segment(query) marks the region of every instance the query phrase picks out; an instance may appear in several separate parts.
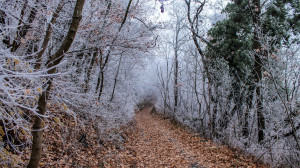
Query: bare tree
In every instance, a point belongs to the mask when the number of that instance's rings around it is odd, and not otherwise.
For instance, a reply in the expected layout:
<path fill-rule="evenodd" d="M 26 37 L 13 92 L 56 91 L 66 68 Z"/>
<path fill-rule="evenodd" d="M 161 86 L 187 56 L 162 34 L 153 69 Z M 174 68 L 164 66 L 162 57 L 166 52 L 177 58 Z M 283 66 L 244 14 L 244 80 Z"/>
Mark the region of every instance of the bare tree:
<path fill-rule="evenodd" d="M 39 162 L 41 157 L 42 145 L 42 138 L 43 132 L 42 119 L 46 112 L 46 107 L 48 98 L 52 83 L 52 77 L 49 77 L 46 90 L 42 92 L 41 96 L 39 97 L 38 104 L 38 115 L 35 117 L 33 127 L 33 139 L 32 150 L 30 159 L 29 163 L 27 167 L 30 168 L 36 168 L 39 166 Z M 74 9 L 74 11 L 71 24 L 68 33 L 60 47 L 48 60 L 46 64 L 48 70 L 48 74 L 50 75 L 55 73 L 56 71 L 56 67 L 61 61 L 64 57 L 64 53 L 69 50 L 72 44 L 77 32 L 82 16 L 82 12 L 85 1 L 86 0 L 77 0 Z"/>

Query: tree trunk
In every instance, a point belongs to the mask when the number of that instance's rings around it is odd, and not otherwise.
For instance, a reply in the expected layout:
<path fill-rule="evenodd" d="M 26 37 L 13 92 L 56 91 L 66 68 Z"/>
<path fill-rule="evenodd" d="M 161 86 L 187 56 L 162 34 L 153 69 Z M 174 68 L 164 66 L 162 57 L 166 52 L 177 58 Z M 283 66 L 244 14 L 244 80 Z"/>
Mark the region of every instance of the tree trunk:
<path fill-rule="evenodd" d="M 100 101 L 100 97 L 101 98 L 104 86 L 104 73 L 103 69 L 100 70 L 101 80 L 100 87 L 98 97 L 98 101 Z"/>
<path fill-rule="evenodd" d="M 112 94 L 110 99 L 110 103 L 114 98 L 115 90 L 117 84 L 117 80 L 119 73 L 122 60 L 122 55 L 123 57 L 122 53 L 119 60 L 119 62 L 117 70 L 114 80 L 114 82 Z"/>
<path fill-rule="evenodd" d="M 32 128 L 33 130 L 32 134 L 33 138 L 33 141 L 31 155 L 29 163 L 26 168 L 36 168 L 39 166 L 39 162 L 41 157 L 42 145 L 43 126 L 42 121 L 43 117 L 45 114 L 46 110 L 46 106 L 49 95 L 49 92 L 51 88 L 53 78 L 49 76 L 47 84 L 49 84 L 48 85 L 45 91 L 43 91 L 41 96 L 39 97 L 38 104 L 38 114 L 40 115 L 35 116 L 34 123 Z M 68 51 L 72 44 L 74 39 L 82 17 L 82 12 L 85 1 L 86 0 L 77 0 L 74 10 L 72 21 L 68 32 L 67 35 L 62 44 L 55 54 L 49 58 L 47 66 L 48 70 L 48 74 L 53 74 L 57 71 L 56 70 L 55 66 L 59 64 L 63 58 L 64 53 Z"/>
<path fill-rule="evenodd" d="M 28 168 L 36 168 L 39 166 L 39 162 L 41 157 L 42 147 L 43 126 L 42 122 L 43 115 L 45 115 L 46 109 L 47 100 L 49 96 L 49 92 L 51 88 L 52 83 L 52 79 L 47 82 L 48 85 L 46 89 L 39 98 L 38 103 L 38 109 L 39 117 L 37 114 L 34 119 L 34 123 L 32 128 L 33 132 L 32 130 L 33 141 L 31 154 L 30 161 L 27 167 Z"/>
<path fill-rule="evenodd" d="M 261 49 L 261 45 L 259 35 L 259 31 L 260 31 L 259 27 L 261 26 L 260 19 L 261 8 L 260 5 L 260 0 L 253 0 L 252 8 L 253 16 L 252 16 L 254 31 L 253 46 L 255 63 L 254 64 L 254 82 L 256 82 L 256 97 L 257 113 L 257 117 L 258 137 L 258 142 L 261 143 L 264 139 L 265 119 L 263 114 L 262 99 L 261 88 L 260 83 L 262 79 L 262 59 L 260 56 L 262 52 Z"/>
<path fill-rule="evenodd" d="M 104 79 L 104 69 L 105 67 L 108 63 L 110 58 L 110 54 L 112 50 L 112 46 L 113 46 L 118 37 L 118 34 L 117 34 L 113 39 L 111 43 L 111 45 L 106 54 L 105 59 L 103 65 L 102 62 L 102 54 L 101 56 L 100 67 L 100 71 L 98 77 L 98 81 L 96 87 L 96 92 L 95 90 L 96 94 L 99 88 L 99 84 L 100 86 L 100 88 L 98 96 L 98 102 L 100 99 L 103 91 Z M 125 13 L 124 17 L 120 26 L 117 33 L 120 33 L 123 27 L 124 26 L 128 16 L 130 8 L 132 1 L 133 0 L 129 0 Z M 110 1 L 107 10 L 108 13 L 110 8 L 111 3 Z M 100 80 L 101 78 L 101 82 Z"/>
<path fill-rule="evenodd" d="M 87 69 L 87 73 L 85 77 L 85 86 L 84 91 L 86 94 L 89 90 L 89 84 L 91 72 L 93 68 L 94 63 L 96 59 L 96 57 L 98 54 L 98 52 L 94 52 L 92 55 L 91 61 Z"/>
<path fill-rule="evenodd" d="M 11 48 L 11 52 L 14 52 L 20 47 L 21 43 L 21 39 L 24 38 L 31 27 L 31 22 L 32 24 L 36 16 L 37 10 L 37 6 L 35 6 L 31 9 L 30 14 L 26 22 L 23 26 L 19 27 L 16 33 L 16 37 L 13 42 Z M 27 5 L 27 1 L 25 1 L 25 3 L 21 12 L 21 18 L 23 17 L 25 9 L 26 9 Z"/>
<path fill-rule="evenodd" d="M 46 34 L 43 41 L 42 45 L 41 50 L 38 54 L 37 56 L 37 60 L 35 65 L 34 68 L 37 69 L 35 70 L 40 69 L 40 68 L 42 64 L 42 57 L 45 52 L 47 47 L 50 40 L 53 29 L 52 28 L 52 24 L 55 24 L 56 20 L 59 15 L 59 13 L 63 7 L 64 5 L 63 0 L 61 0 L 56 9 L 55 12 L 54 12 L 51 20 L 49 24 L 48 22 L 48 28 L 47 26 Z"/>
<path fill-rule="evenodd" d="M 175 52 L 175 59 L 174 57 L 175 61 L 174 59 L 175 63 L 174 61 L 175 66 L 174 73 L 174 114 L 176 114 L 178 105 L 178 86 L 179 88 L 178 83 L 178 70 L 179 66 L 178 55 L 178 48 L 177 44 L 178 46 L 177 42 L 178 43 L 177 39 L 179 31 L 177 32 L 176 33 L 176 37 Z"/>
<path fill-rule="evenodd" d="M 197 67 L 198 63 L 197 56 L 195 56 L 195 60 L 196 61 L 195 65 L 195 69 L 194 76 L 195 74 L 194 81 L 194 90 L 198 106 L 198 113 L 200 119 L 201 117 L 201 111 L 202 105 L 200 100 L 198 91 L 197 90 L 197 73 L 198 65 Z M 196 55 L 198 53 L 194 54 Z"/>
<path fill-rule="evenodd" d="M 195 14 L 192 20 L 191 15 L 191 0 L 186 0 L 185 2 L 187 6 L 187 15 L 190 28 L 192 34 L 192 38 L 197 50 L 197 51 L 201 58 L 201 62 L 203 63 L 203 71 L 204 69 L 203 78 L 203 88 L 205 88 L 206 78 L 207 80 L 208 100 L 211 101 L 212 97 L 211 98 L 212 94 L 211 95 L 212 84 L 211 79 L 208 67 L 206 58 L 204 53 L 202 49 L 201 48 L 200 44 L 198 41 L 197 37 L 200 38 L 197 33 L 198 31 L 198 27 L 199 18 L 198 18 L 200 14 L 203 10 L 203 8 L 206 2 L 204 1 L 196 10 L 196 16 Z M 212 132 L 216 131 L 214 129 L 215 122 L 211 113 L 211 105 L 209 101 L 208 103 L 205 97 L 206 109 L 207 114 L 208 112 L 208 127 L 210 128 L 210 132 L 209 135 L 211 139 L 212 137 Z M 202 90 L 205 92 L 205 89 Z M 207 43 L 208 45 L 210 44 L 208 43 Z M 199 39 L 202 40 L 204 39 Z"/>
<path fill-rule="evenodd" d="M 248 89 L 248 95 L 246 99 L 247 107 L 247 108 L 244 115 L 244 122 L 242 132 L 243 135 L 246 139 L 249 135 L 249 114 L 252 108 L 253 108 L 252 99 L 253 101 L 253 96 L 255 89 L 255 87 L 253 81 L 249 81 L 248 84 L 249 85 L 251 86 Z"/>

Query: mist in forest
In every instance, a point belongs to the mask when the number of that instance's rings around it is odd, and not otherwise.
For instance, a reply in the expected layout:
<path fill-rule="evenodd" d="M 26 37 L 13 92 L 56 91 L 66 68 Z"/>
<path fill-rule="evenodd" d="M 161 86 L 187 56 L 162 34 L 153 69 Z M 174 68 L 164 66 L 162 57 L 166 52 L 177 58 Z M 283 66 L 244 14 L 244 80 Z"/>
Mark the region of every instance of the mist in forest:
<path fill-rule="evenodd" d="M 238 0 L 232 1 L 212 0 L 151 0 L 147 1 L 131 0 L 78 0 L 74 1 L 60 0 L 39 0 L 9 1 L 1 0 L 0 6 L 0 167 L 24 167 L 35 168 L 49 162 L 54 155 L 44 150 L 50 146 L 60 144 L 64 150 L 67 145 L 71 148 L 106 146 L 103 144 L 114 144 L 116 148 L 121 149 L 120 144 L 127 142 L 124 127 L 132 127 L 136 121 L 143 123 L 143 115 L 136 114 L 151 102 L 151 112 L 191 130 L 199 136 L 219 144 L 223 144 L 253 156 L 273 167 L 300 167 L 300 56 L 299 35 L 300 25 L 299 18 L 300 4 L 299 0 L 282 1 L 278 0 Z M 152 117 L 146 113 L 144 117 Z"/>

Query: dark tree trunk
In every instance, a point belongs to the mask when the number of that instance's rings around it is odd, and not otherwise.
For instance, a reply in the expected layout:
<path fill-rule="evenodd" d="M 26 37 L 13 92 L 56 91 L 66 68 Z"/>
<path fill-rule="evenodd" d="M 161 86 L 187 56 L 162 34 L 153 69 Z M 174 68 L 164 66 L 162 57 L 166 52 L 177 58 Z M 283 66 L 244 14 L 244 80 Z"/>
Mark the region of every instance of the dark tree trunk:
<path fill-rule="evenodd" d="M 112 94 L 110 100 L 111 102 L 114 98 L 115 90 L 117 84 L 117 80 L 119 73 L 121 65 L 122 59 L 122 55 L 123 57 L 122 53 L 119 60 L 119 62 L 117 70 L 114 80 L 114 82 Z"/>
<path fill-rule="evenodd" d="M 94 63 L 96 59 L 96 56 L 99 54 L 96 52 L 95 51 L 92 55 L 91 61 L 87 69 L 87 73 L 85 79 L 85 86 L 84 91 L 86 94 L 89 90 L 89 84 L 91 72 L 93 68 Z"/>
<path fill-rule="evenodd" d="M 99 101 L 102 95 L 104 84 L 104 71 L 101 69 L 100 73 L 101 77 L 100 90 L 99 88 L 98 101 Z"/>
<path fill-rule="evenodd" d="M 179 88 L 178 83 L 178 70 L 179 66 L 178 55 L 178 48 L 177 44 L 178 46 L 177 42 L 178 43 L 177 39 L 179 31 L 178 29 L 178 32 L 176 34 L 176 42 L 175 46 L 176 44 L 175 51 L 175 61 L 174 59 L 175 63 L 174 76 L 174 114 L 176 113 L 178 106 L 178 86 Z"/>
<path fill-rule="evenodd" d="M 63 1 L 61 0 L 59 4 L 58 5 L 58 6 L 53 14 L 52 18 L 49 24 L 48 25 L 46 32 L 46 34 L 43 41 L 42 45 L 41 50 L 38 54 L 37 56 L 37 60 L 35 65 L 34 68 L 36 69 L 40 69 L 40 68 L 42 64 L 42 57 L 45 52 L 47 47 L 50 40 L 53 29 L 52 28 L 52 24 L 55 24 L 56 20 L 59 15 L 59 13 L 63 7 L 64 5 Z"/>
<path fill-rule="evenodd" d="M 250 76 L 250 81 L 248 81 L 248 85 L 250 85 L 249 89 L 248 87 L 248 95 L 246 99 L 247 108 L 244 115 L 244 122 L 242 131 L 242 135 L 247 138 L 249 135 L 249 114 L 252 108 L 253 108 L 252 99 L 253 101 L 253 96 L 255 89 L 254 83 L 251 79 L 252 77 L 251 78 Z"/>
<path fill-rule="evenodd" d="M 211 96 L 212 110 L 211 125 L 211 133 L 212 137 L 213 137 L 217 136 L 218 137 L 216 129 L 216 120 L 217 116 L 216 118 L 217 114 L 217 100 L 215 96 L 211 95 L 210 98 Z M 226 129 L 225 127 L 224 129 Z"/>
<path fill-rule="evenodd" d="M 21 39 L 24 38 L 31 27 L 31 22 L 32 24 L 36 16 L 37 10 L 37 6 L 35 6 L 31 9 L 30 14 L 26 22 L 23 26 L 19 27 L 16 33 L 16 37 L 12 43 L 11 50 L 11 52 L 15 52 L 20 46 L 21 44 Z M 27 6 L 27 2 L 29 1 L 25 1 L 23 8 L 21 12 L 21 20 L 22 18 L 25 10 Z M 18 23 L 21 24 L 21 23 L 22 22 Z"/>
<path fill-rule="evenodd" d="M 95 90 L 96 94 L 99 88 L 100 89 L 99 92 L 98 96 L 98 100 L 100 100 L 103 91 L 104 83 L 104 69 L 105 67 L 108 63 L 110 58 L 110 54 L 112 50 L 112 47 L 111 47 L 110 47 L 105 55 L 106 55 L 105 58 L 104 63 L 102 63 L 102 54 L 101 56 L 100 67 L 100 71 L 98 77 L 96 88 L 96 92 Z M 118 30 L 118 32 L 122 32 L 121 31 L 127 19 L 129 13 L 130 7 L 132 3 L 132 0 L 129 0 L 125 13 L 124 17 Z M 116 35 L 112 41 L 111 46 L 114 44 L 118 37 L 118 35 Z M 110 1 L 107 9 L 108 9 L 107 13 L 109 11 L 110 7 Z"/>
<path fill-rule="evenodd" d="M 42 141 L 43 131 L 40 129 L 43 129 L 42 118 L 44 117 L 40 116 L 35 116 L 34 123 L 32 129 L 33 129 L 32 134 L 33 138 L 30 161 L 27 167 L 28 168 L 36 168 L 39 166 L 39 162 L 41 157 L 42 147 Z M 47 111 L 46 106 L 49 95 L 49 92 L 51 88 L 52 83 L 52 79 L 47 82 L 48 85 L 46 89 L 39 98 L 38 103 L 38 111 L 39 115 L 45 115 L 46 109 Z"/>
<path fill-rule="evenodd" d="M 204 70 L 203 79 L 203 83 L 204 83 L 203 87 L 205 87 L 206 80 L 207 78 L 208 84 L 208 98 L 210 102 L 212 98 L 211 89 L 212 91 L 212 86 L 210 74 L 208 67 L 206 58 L 204 53 L 197 38 L 200 38 L 200 40 L 205 41 L 202 37 L 197 34 L 198 30 L 199 17 L 201 12 L 203 11 L 203 8 L 206 2 L 205 1 L 196 9 L 196 13 L 192 19 L 191 14 L 191 0 L 186 0 L 185 2 L 187 6 L 188 10 L 187 11 L 188 20 L 190 27 L 190 29 L 192 34 L 192 38 L 197 50 L 198 54 L 200 55 Z M 215 119 L 214 121 L 213 116 L 211 113 L 211 107 L 210 103 L 205 102 L 207 103 L 207 110 L 209 117 L 210 138 L 212 138 L 212 132 L 215 132 L 215 126 L 214 128 L 215 123 Z M 208 43 L 207 43 L 208 45 L 210 44 Z"/>
<path fill-rule="evenodd" d="M 258 142 L 261 143 L 264 139 L 265 119 L 263 114 L 262 99 L 261 88 L 260 83 L 262 79 L 262 59 L 260 56 L 262 52 L 261 49 L 261 45 L 259 35 L 259 31 L 260 31 L 259 27 L 261 26 L 260 19 L 261 8 L 260 5 L 260 0 L 253 0 L 252 9 L 253 14 L 252 19 L 253 21 L 254 31 L 253 46 L 255 63 L 254 64 L 254 81 L 256 84 L 256 97 L 257 113 L 257 117 L 258 137 Z"/>
<path fill-rule="evenodd" d="M 40 157 L 41 159 L 42 143 L 43 127 L 42 123 L 43 115 L 45 115 L 46 110 L 46 106 L 49 95 L 49 92 L 51 88 L 52 83 L 52 79 L 53 78 L 49 77 L 47 84 L 46 90 L 41 93 L 43 94 L 39 97 L 38 104 L 38 111 L 39 115 L 35 116 L 34 123 L 32 128 L 33 130 L 32 134 L 33 138 L 33 141 L 31 155 L 29 163 L 26 168 L 37 168 L 39 165 Z M 82 11 L 85 1 L 86 0 L 77 0 L 74 10 L 72 21 L 67 35 L 62 44 L 55 54 L 49 58 L 47 66 L 48 70 L 48 74 L 53 74 L 57 71 L 56 70 L 55 66 L 59 64 L 63 58 L 64 53 L 68 51 L 76 35 L 76 33 L 82 17 Z"/>

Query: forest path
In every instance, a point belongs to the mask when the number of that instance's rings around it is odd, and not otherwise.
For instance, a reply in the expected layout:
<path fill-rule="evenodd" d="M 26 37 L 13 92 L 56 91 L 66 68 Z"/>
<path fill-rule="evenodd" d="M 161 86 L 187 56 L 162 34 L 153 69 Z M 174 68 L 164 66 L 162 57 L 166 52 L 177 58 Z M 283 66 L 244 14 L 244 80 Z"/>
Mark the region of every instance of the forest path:
<path fill-rule="evenodd" d="M 191 167 L 195 168 L 214 167 L 218 167 L 222 168 L 227 167 L 264 167 L 253 162 L 253 158 L 241 154 L 233 151 L 225 146 L 217 145 L 194 134 L 177 125 L 157 114 L 152 114 L 150 113 L 153 107 L 149 107 L 142 110 L 136 114 L 135 119 L 136 124 L 135 129 L 128 134 L 127 141 L 124 145 L 123 150 L 120 151 L 111 155 L 107 161 L 109 161 L 109 167 L 167 167 Z"/>

